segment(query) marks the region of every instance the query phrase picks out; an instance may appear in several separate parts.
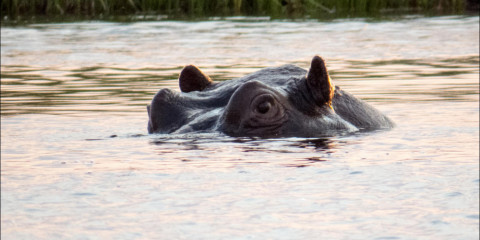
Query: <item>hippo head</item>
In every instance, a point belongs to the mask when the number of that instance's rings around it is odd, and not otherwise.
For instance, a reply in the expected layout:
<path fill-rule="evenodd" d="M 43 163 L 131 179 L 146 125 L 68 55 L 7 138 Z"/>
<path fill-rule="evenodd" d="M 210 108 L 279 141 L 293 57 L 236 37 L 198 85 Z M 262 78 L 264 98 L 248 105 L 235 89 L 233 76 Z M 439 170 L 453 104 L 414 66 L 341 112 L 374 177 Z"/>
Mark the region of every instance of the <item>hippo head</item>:
<path fill-rule="evenodd" d="M 340 107 L 340 112 L 353 112 L 359 116 L 366 111 L 368 115 L 379 113 L 365 103 L 333 86 L 324 61 L 321 57 L 316 56 L 312 59 L 309 71 L 292 65 L 286 65 L 275 68 L 267 68 L 238 79 L 215 83 L 207 76 L 194 66 L 190 65 L 183 69 L 179 78 L 181 93 L 165 89 L 160 90 L 147 108 L 149 116 L 148 131 L 152 133 L 171 133 L 212 132 L 219 131 L 231 136 L 288 137 L 314 137 L 356 131 L 362 127 L 362 123 L 371 119 L 358 119 L 350 113 L 343 116 L 336 113 L 336 106 Z M 358 108 L 365 109 L 359 114 L 355 113 Z M 376 116 L 368 116 L 375 121 Z"/>

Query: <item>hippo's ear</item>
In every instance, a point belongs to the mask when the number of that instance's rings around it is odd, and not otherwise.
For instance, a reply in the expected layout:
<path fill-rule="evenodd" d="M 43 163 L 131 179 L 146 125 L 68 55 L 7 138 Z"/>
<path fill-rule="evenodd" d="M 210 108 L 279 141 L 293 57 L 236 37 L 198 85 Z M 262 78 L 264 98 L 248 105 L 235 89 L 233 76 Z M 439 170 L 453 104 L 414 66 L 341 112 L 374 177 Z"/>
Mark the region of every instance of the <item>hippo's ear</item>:
<path fill-rule="evenodd" d="M 179 85 L 182 92 L 201 91 L 204 89 L 212 83 L 211 79 L 197 68 L 197 67 L 193 65 L 189 65 L 184 67 L 184 68 L 180 74 L 179 81 Z"/>
<path fill-rule="evenodd" d="M 318 105 L 326 104 L 331 106 L 331 102 L 334 94 L 334 86 L 332 83 L 326 68 L 325 62 L 320 56 L 315 56 L 312 60 L 310 69 L 307 75 L 307 83 L 308 87 L 312 93 L 315 100 Z"/>

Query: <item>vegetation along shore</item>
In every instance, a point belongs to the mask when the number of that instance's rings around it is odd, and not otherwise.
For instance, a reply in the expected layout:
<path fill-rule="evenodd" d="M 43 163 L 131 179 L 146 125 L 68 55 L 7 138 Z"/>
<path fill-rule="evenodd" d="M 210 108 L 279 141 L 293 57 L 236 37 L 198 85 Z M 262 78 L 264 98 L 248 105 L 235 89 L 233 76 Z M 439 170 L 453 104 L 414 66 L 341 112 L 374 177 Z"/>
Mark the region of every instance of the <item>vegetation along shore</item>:
<path fill-rule="evenodd" d="M 273 18 L 294 18 L 301 17 L 324 18 L 373 16 L 389 13 L 455 14 L 472 13 L 478 13 L 479 0 L 2 0 L 1 5 L 2 19 L 11 19 L 26 18 L 34 16 L 40 17 L 45 16 L 49 17 L 62 16 L 80 16 L 94 18 L 101 18 L 107 16 L 124 15 L 161 15 L 171 18 L 198 18 L 216 16 L 269 16 Z"/>

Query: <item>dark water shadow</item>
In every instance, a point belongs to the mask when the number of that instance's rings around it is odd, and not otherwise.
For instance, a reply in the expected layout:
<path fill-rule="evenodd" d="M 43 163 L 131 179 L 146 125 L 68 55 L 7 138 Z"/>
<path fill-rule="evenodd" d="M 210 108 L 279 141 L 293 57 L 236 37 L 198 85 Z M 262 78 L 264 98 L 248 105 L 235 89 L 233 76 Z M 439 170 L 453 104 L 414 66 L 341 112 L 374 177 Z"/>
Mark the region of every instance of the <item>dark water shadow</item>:
<path fill-rule="evenodd" d="M 348 144 L 356 144 L 356 135 L 323 137 L 317 138 L 281 138 L 267 139 L 252 137 L 231 137 L 217 133 L 211 134 L 188 134 L 176 135 L 162 134 L 152 135 L 149 141 L 150 145 L 154 146 L 154 151 L 159 155 L 169 160 L 176 160 L 189 163 L 203 161 L 215 164 L 216 158 L 220 162 L 230 162 L 264 164 L 277 164 L 288 167 L 305 167 L 329 161 L 329 157 L 342 149 L 342 147 Z"/>

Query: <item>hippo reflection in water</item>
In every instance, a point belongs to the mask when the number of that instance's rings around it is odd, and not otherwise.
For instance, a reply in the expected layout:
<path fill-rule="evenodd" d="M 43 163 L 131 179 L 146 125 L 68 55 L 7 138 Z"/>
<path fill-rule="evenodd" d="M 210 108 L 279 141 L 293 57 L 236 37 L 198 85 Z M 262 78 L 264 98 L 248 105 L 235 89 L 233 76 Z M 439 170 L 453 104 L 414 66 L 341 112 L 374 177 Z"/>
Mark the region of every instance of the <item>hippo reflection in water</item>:
<path fill-rule="evenodd" d="M 315 55 L 311 62 L 311 66 L 308 72 L 300 67 L 289 65 L 264 69 L 240 78 L 222 82 L 214 83 L 196 67 L 191 65 L 185 67 L 180 74 L 179 81 L 181 93 L 175 92 L 169 89 L 161 89 L 154 97 L 151 103 L 147 108 L 149 117 L 148 128 L 149 133 L 173 133 L 178 134 L 198 132 L 212 132 L 219 131 L 231 136 L 286 137 L 312 137 L 327 136 L 367 130 L 386 129 L 393 127 L 393 122 L 380 112 L 365 102 L 344 91 L 332 83 L 323 59 Z"/>

